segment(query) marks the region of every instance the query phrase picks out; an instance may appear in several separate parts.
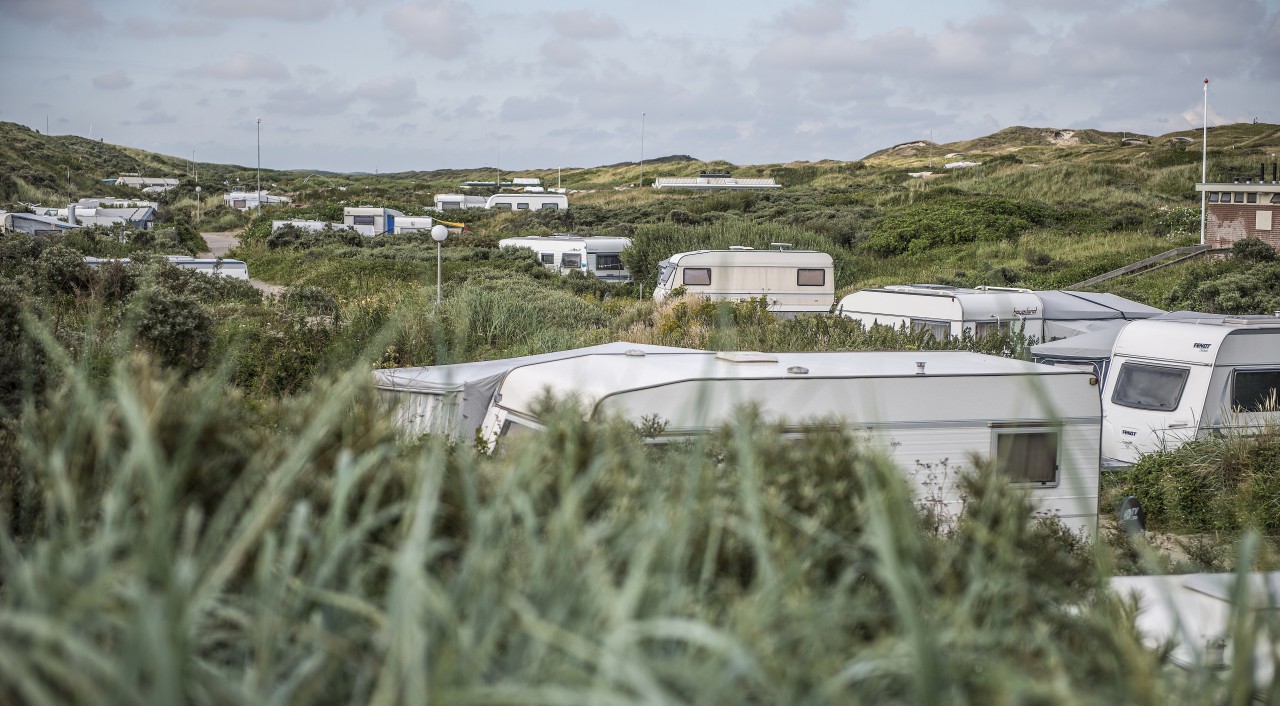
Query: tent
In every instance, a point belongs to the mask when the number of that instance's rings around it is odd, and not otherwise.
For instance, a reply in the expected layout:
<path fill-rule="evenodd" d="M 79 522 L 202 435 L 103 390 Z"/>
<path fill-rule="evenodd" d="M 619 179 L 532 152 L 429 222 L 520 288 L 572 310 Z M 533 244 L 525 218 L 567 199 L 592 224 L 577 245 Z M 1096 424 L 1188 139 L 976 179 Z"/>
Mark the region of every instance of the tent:
<path fill-rule="evenodd" d="M 375 370 L 374 375 L 379 398 L 395 411 L 397 427 L 408 436 L 417 436 L 428 433 L 445 434 L 462 441 L 470 440 L 480 426 L 494 394 L 508 371 L 521 366 L 599 353 L 624 353 L 635 350 L 651 353 L 684 353 L 701 352 L 691 349 L 624 342 L 617 342 L 582 348 L 514 358 L 446 365 Z"/>
<path fill-rule="evenodd" d="M 1149 318 L 1165 314 L 1163 310 L 1107 293 L 1050 290 L 1035 292 L 1042 302 L 1045 339 L 1051 341 L 1109 329 L 1117 325 L 1109 322 L 1119 321 L 1121 326 L 1126 321 Z"/>

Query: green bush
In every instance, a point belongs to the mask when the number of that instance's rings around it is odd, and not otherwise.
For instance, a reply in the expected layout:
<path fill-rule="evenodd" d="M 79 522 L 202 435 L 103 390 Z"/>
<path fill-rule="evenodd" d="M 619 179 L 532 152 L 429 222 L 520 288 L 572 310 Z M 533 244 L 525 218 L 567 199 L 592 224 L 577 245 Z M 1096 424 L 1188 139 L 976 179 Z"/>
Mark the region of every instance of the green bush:
<path fill-rule="evenodd" d="M 873 227 L 866 243 L 870 250 L 882 256 L 898 255 L 906 253 L 919 254 L 940 246 L 981 241 L 995 241 L 1015 238 L 1035 226 L 1048 223 L 1053 215 L 1050 210 L 1038 204 L 992 197 L 939 201 L 927 201 L 915 207 L 895 209 L 878 220 Z"/>
<path fill-rule="evenodd" d="M 199 370 L 207 363 L 212 339 L 213 320 L 194 297 L 156 288 L 138 291 L 129 297 L 130 316 L 136 321 L 138 342 L 151 352 L 163 365 L 189 371 Z"/>
<path fill-rule="evenodd" d="M 1233 243 L 1231 250 L 1232 257 L 1251 262 L 1267 262 L 1274 261 L 1277 256 L 1275 248 L 1258 238 L 1254 237 L 1247 237 Z"/>

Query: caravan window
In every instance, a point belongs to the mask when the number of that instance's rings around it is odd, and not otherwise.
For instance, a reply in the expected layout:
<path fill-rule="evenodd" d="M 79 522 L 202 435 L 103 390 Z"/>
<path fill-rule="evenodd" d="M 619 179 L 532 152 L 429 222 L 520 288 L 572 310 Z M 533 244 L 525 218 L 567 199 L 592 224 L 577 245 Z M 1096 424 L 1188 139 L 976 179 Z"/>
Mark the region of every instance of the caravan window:
<path fill-rule="evenodd" d="M 247 201 L 244 199 L 235 199 L 232 203 L 234 208 L 239 209 L 243 209 L 247 207 Z"/>
<path fill-rule="evenodd" d="M 581 253 L 564 253 L 561 257 L 561 267 L 569 267 L 576 268 L 581 266 Z"/>
<path fill-rule="evenodd" d="M 1002 428 L 995 431 L 994 455 L 997 472 L 1009 478 L 1010 482 L 1019 483 L 1052 484 L 1057 482 L 1059 439 L 1059 430 L 1040 428 Z"/>
<path fill-rule="evenodd" d="M 543 210 L 559 210 L 559 204 L 552 202 L 542 203 L 541 208 Z"/>
<path fill-rule="evenodd" d="M 668 260 L 664 260 L 659 263 L 658 268 L 658 285 L 660 286 L 665 284 L 670 281 L 671 277 L 676 270 L 676 266 Z"/>
<path fill-rule="evenodd" d="M 974 326 L 974 334 L 976 338 L 981 338 L 990 334 L 1000 332 L 1001 328 L 1001 322 L 995 321 L 989 321 L 987 322 L 976 322 Z"/>
<path fill-rule="evenodd" d="M 540 254 L 540 260 L 542 264 L 554 264 L 554 253 L 545 252 Z"/>
<path fill-rule="evenodd" d="M 356 215 L 352 217 L 353 225 L 367 225 L 371 226 L 375 224 L 375 217 L 371 215 Z"/>
<path fill-rule="evenodd" d="M 1233 374 L 1233 384 L 1231 404 L 1233 410 L 1256 411 L 1274 409 L 1280 392 L 1280 370 L 1236 370 Z"/>
<path fill-rule="evenodd" d="M 797 270 L 797 282 L 798 286 L 825 286 L 825 269 L 807 269 L 803 268 Z"/>
<path fill-rule="evenodd" d="M 522 210 L 530 210 L 530 204 L 525 202 L 521 202 L 516 205 L 517 209 Z"/>
<path fill-rule="evenodd" d="M 598 254 L 596 257 L 596 269 L 599 271 L 615 271 L 623 269 L 619 254 Z"/>
<path fill-rule="evenodd" d="M 1179 404 L 1190 370 L 1186 368 L 1162 366 L 1126 362 L 1121 366 L 1112 399 L 1113 403 L 1130 408 L 1165 411 L 1176 409 Z"/>
<path fill-rule="evenodd" d="M 912 332 L 925 332 L 932 336 L 939 341 L 944 339 L 951 332 L 951 324 L 947 321 L 923 319 L 911 319 L 910 324 Z"/>
<path fill-rule="evenodd" d="M 711 284 L 711 268 L 686 268 L 683 273 L 683 285 L 706 286 Z"/>

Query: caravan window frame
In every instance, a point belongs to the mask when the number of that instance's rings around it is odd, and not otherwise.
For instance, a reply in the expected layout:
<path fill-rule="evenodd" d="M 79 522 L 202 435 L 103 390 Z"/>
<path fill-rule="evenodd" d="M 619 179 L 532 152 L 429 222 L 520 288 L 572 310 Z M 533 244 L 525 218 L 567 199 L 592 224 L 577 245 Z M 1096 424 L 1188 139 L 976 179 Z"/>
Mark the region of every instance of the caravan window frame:
<path fill-rule="evenodd" d="M 623 271 L 623 266 L 619 253 L 598 253 L 596 256 L 596 271 Z"/>
<path fill-rule="evenodd" d="M 823 268 L 797 268 L 797 286 L 804 287 L 822 287 L 826 285 L 826 270 Z M 812 275 L 816 273 L 818 276 L 818 281 L 814 282 L 810 281 L 805 281 L 805 275 Z"/>
<path fill-rule="evenodd" d="M 540 262 L 545 265 L 551 265 L 555 264 L 555 253 L 551 252 L 540 252 L 539 255 Z"/>
<path fill-rule="evenodd" d="M 356 225 L 375 226 L 375 216 L 371 215 L 352 215 L 352 225 Z"/>
<path fill-rule="evenodd" d="M 563 267 L 579 268 L 582 264 L 582 254 L 578 252 L 574 252 L 570 253 L 561 253 L 560 266 Z"/>
<path fill-rule="evenodd" d="M 1112 393 L 1111 402 L 1119 406 L 1134 409 L 1164 412 L 1170 412 L 1179 408 L 1191 371 L 1190 367 L 1151 364 L 1124 360 L 1116 374 L 1116 382 Z M 1121 393 L 1122 387 L 1126 381 L 1127 371 L 1133 371 L 1139 374 L 1143 372 L 1178 373 L 1181 377 L 1172 405 L 1167 407 L 1153 404 L 1145 404 L 1131 399 L 1121 400 Z"/>
<path fill-rule="evenodd" d="M 1278 391 L 1280 397 L 1280 368 L 1272 367 L 1259 367 L 1257 368 L 1237 368 L 1232 371 L 1231 376 L 1230 399 L 1230 409 L 1243 413 L 1265 413 L 1265 410 L 1261 410 L 1259 405 L 1246 406 L 1239 404 L 1238 393 L 1238 383 L 1240 375 L 1262 374 L 1276 376 L 1275 384 L 1271 389 Z M 1261 399 L 1255 397 L 1254 401 Z"/>
<path fill-rule="evenodd" d="M 952 322 L 947 320 L 920 318 L 913 317 L 908 319 L 908 326 L 912 332 L 926 331 L 938 341 L 943 341 L 947 336 L 951 335 Z M 942 336 L 937 335 L 939 331 L 942 331 Z"/>
<path fill-rule="evenodd" d="M 1040 488 L 1058 487 L 1061 477 L 1063 443 L 1061 426 L 1041 423 L 1029 424 L 998 424 L 992 424 L 991 453 L 990 457 L 996 472 L 1007 479 L 1013 485 Z M 1011 449 L 1008 445 L 1001 451 L 1002 440 L 1007 439 L 1012 442 L 1018 437 L 1031 437 L 1038 436 L 1053 440 L 1052 466 L 1048 479 L 1043 479 L 1044 473 L 1032 474 L 1024 471 L 1016 477 L 1007 470 L 1008 462 L 1007 458 Z"/>
<path fill-rule="evenodd" d="M 684 268 L 682 275 L 682 284 L 685 286 L 710 286 L 712 282 L 712 272 L 710 267 L 698 267 L 694 268 Z M 691 273 L 705 273 L 705 281 L 690 281 L 690 277 Z"/>

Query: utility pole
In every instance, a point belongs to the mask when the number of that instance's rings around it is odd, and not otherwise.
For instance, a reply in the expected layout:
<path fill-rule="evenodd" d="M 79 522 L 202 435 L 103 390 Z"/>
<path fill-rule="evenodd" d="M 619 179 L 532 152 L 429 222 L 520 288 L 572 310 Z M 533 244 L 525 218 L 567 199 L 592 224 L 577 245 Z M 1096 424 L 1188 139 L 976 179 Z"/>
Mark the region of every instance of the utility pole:
<path fill-rule="evenodd" d="M 1207 101 L 1209 82 L 1209 78 L 1204 78 L 1204 101 L 1203 116 L 1202 139 L 1202 188 L 1207 182 Z M 1202 189 L 1200 245 L 1204 245 L 1206 237 L 1206 204 L 1207 192 Z"/>
<path fill-rule="evenodd" d="M 642 113 L 640 150 L 640 180 L 639 185 L 643 188 L 644 162 L 644 148 L 645 126 L 645 114 L 643 111 Z"/>
<path fill-rule="evenodd" d="M 259 213 L 261 213 L 261 204 L 262 194 L 261 190 L 260 143 L 260 131 L 261 119 L 259 116 L 256 121 L 257 125 L 257 200 L 256 207 Z"/>

